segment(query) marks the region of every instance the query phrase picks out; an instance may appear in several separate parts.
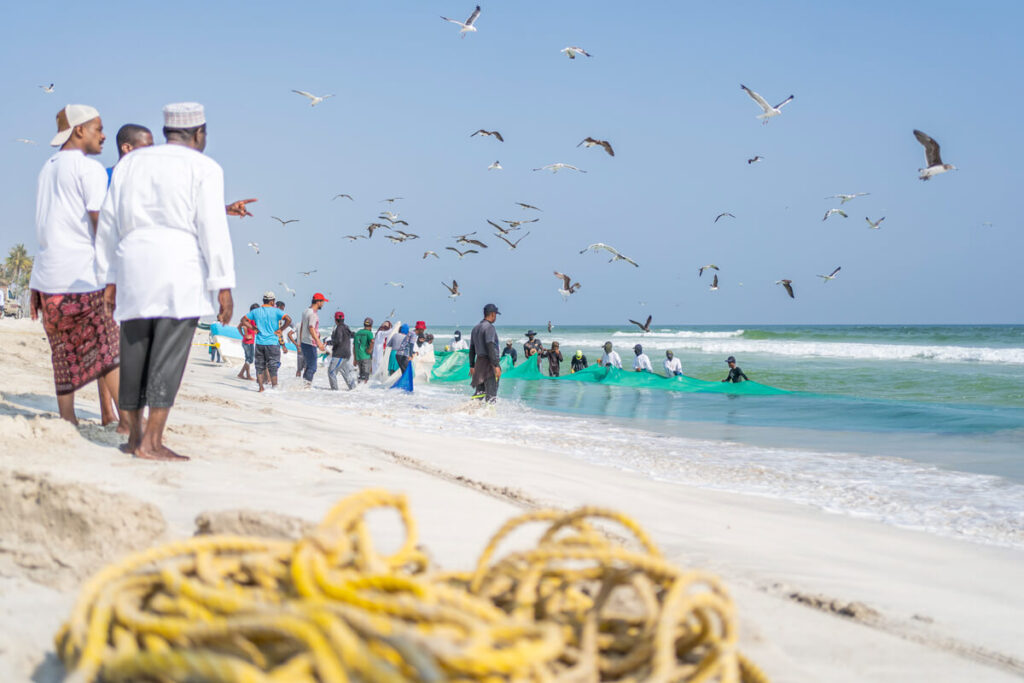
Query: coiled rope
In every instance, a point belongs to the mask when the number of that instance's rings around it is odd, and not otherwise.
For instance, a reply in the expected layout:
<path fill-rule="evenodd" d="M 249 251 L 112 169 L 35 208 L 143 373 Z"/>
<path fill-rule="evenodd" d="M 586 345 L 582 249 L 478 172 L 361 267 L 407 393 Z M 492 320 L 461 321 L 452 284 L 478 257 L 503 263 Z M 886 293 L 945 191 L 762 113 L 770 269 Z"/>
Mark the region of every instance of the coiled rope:
<path fill-rule="evenodd" d="M 760 683 L 768 679 L 738 652 L 735 608 L 717 576 L 680 568 L 666 562 L 645 532 L 628 517 L 604 508 L 585 507 L 572 512 L 541 510 L 510 519 L 491 539 L 472 572 L 437 572 L 417 546 L 417 532 L 404 495 L 370 489 L 339 501 L 312 534 L 296 542 L 232 536 L 201 536 L 148 550 L 106 567 L 85 583 L 69 618 L 56 637 L 57 652 L 69 671 L 68 681 L 315 681 L 321 683 L 415 681 L 652 681 L 708 681 Z M 405 527 L 404 543 L 392 556 L 375 551 L 365 515 L 375 507 L 396 510 Z M 497 557 L 498 549 L 512 533 L 529 524 L 547 524 L 536 546 Z M 626 531 L 636 550 L 610 540 L 609 524 Z"/>

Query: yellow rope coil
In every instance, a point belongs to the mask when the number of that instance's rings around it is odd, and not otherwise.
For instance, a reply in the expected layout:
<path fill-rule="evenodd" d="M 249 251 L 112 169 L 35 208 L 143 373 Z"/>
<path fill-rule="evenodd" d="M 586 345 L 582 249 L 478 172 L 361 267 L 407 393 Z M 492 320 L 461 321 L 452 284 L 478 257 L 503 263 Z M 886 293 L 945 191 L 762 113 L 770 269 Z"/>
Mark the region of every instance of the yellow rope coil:
<path fill-rule="evenodd" d="M 735 609 L 720 580 L 708 573 L 684 570 L 667 562 L 644 531 L 630 518 L 611 510 L 586 506 L 575 511 L 540 510 L 511 519 L 492 537 L 472 572 L 435 571 L 417 545 L 417 528 L 404 495 L 371 489 L 339 501 L 313 533 L 297 542 L 226 536 L 203 536 L 144 551 L 103 569 L 84 585 L 69 618 L 56 636 L 57 651 L 69 672 L 69 681 L 284 681 L 329 683 L 423 681 L 498 682 L 613 681 L 763 683 L 768 678 L 738 652 Z M 365 514 L 380 507 L 399 513 L 406 535 L 398 551 L 388 556 L 375 551 Z M 537 523 L 546 525 L 534 547 L 497 557 L 498 548 L 515 530 Z M 632 548 L 619 544 L 611 533 L 626 530 Z"/>

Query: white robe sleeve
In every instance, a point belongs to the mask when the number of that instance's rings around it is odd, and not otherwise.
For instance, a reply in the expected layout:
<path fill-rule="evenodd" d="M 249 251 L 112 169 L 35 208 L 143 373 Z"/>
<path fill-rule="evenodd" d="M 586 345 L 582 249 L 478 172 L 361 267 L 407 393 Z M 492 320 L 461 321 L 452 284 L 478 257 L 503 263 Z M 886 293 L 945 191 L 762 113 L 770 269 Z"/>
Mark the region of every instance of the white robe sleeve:
<path fill-rule="evenodd" d="M 97 280 L 101 285 L 116 284 L 117 274 L 115 255 L 119 239 L 116 221 L 116 213 L 114 209 L 114 187 L 107 194 L 100 210 L 95 241 L 96 269 Z"/>
<path fill-rule="evenodd" d="M 206 289 L 211 292 L 234 288 L 236 283 L 230 233 L 225 209 L 223 171 L 218 165 L 204 176 L 199 184 L 197 193 L 196 216 L 197 235 L 200 249 L 208 269 Z"/>

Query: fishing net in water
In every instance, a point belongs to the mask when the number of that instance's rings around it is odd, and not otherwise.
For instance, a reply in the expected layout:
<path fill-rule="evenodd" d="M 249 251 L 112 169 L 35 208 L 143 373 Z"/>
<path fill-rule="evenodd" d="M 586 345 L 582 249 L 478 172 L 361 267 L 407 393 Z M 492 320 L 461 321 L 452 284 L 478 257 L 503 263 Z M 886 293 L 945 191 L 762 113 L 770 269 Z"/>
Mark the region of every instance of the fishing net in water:
<path fill-rule="evenodd" d="M 501 359 L 502 380 L 551 381 L 568 381 L 601 384 L 607 386 L 620 386 L 682 392 L 724 393 L 738 395 L 773 395 L 791 393 L 785 390 L 751 381 L 736 383 L 702 380 L 686 376 L 666 377 L 651 373 L 640 373 L 608 367 L 591 366 L 578 372 L 555 377 L 546 376 L 531 358 L 512 368 L 510 359 L 507 355 Z M 444 382 L 469 381 L 468 351 L 459 351 L 445 354 L 439 358 L 431 374 L 431 381 Z"/>

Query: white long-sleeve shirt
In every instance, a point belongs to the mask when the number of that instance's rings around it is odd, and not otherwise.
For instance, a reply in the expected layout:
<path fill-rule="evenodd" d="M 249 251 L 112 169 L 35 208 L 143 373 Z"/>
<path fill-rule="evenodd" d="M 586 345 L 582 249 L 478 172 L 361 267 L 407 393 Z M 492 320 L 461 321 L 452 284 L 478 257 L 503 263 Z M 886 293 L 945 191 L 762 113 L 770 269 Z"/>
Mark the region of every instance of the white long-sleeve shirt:
<path fill-rule="evenodd" d="M 225 209 L 223 171 L 215 161 L 197 151 L 182 145 L 167 144 L 134 150 L 115 166 L 107 196 L 101 211 L 96 242 L 97 276 L 102 284 L 117 284 L 116 320 L 164 317 L 182 319 L 214 314 L 217 292 L 235 287 L 233 252 Z"/>
<path fill-rule="evenodd" d="M 677 357 L 673 357 L 670 361 L 667 357 L 663 364 L 666 376 L 671 377 L 675 376 L 677 373 L 682 375 L 683 371 L 680 359 Z"/>
<path fill-rule="evenodd" d="M 614 350 L 608 353 L 604 353 L 601 358 L 602 365 L 607 366 L 615 367 L 622 370 L 622 365 L 621 358 L 617 352 Z"/>
<path fill-rule="evenodd" d="M 634 371 L 640 371 L 653 372 L 653 368 L 649 358 L 645 353 L 641 353 L 635 356 L 633 366 Z"/>

